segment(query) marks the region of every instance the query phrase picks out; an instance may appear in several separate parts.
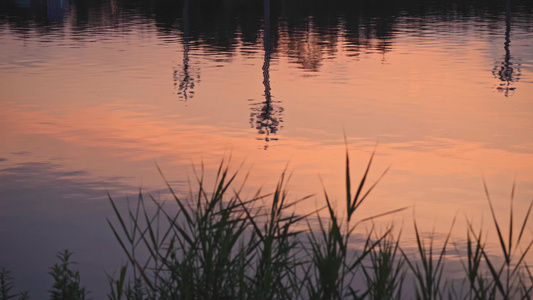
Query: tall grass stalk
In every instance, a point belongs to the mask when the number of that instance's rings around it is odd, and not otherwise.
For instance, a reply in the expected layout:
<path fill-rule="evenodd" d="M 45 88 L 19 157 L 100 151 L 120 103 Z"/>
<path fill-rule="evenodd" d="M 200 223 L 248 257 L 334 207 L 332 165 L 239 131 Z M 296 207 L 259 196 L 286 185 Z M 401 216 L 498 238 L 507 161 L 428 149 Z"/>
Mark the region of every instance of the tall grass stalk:
<path fill-rule="evenodd" d="M 352 236 L 357 226 L 362 222 L 371 220 L 375 217 L 363 218 L 356 220 L 355 213 L 388 170 L 388 167 L 375 182 L 365 191 L 364 190 L 375 152 L 372 153 L 363 176 L 356 188 L 356 193 L 352 197 L 352 187 L 349 154 L 346 150 L 345 184 L 346 188 L 346 214 L 343 220 L 334 209 L 328 194 L 324 188 L 324 195 L 328 214 L 325 222 L 322 217 L 317 216 L 319 225 L 318 231 L 310 226 L 308 236 L 310 247 L 308 251 L 312 263 L 308 272 L 307 282 L 309 299 L 330 299 L 363 298 L 370 293 L 370 288 L 363 291 L 356 290 L 353 285 L 356 274 L 362 266 L 362 262 L 383 239 L 388 235 L 389 231 L 373 240 L 371 238 L 374 231 L 371 231 L 359 252 L 350 251 L 353 246 Z M 380 216 L 406 209 L 402 208 L 397 210 L 381 214 Z"/>
<path fill-rule="evenodd" d="M 404 268 L 405 263 L 405 259 L 400 255 L 399 246 L 401 231 L 396 239 L 392 236 L 392 228 L 387 231 L 387 235 L 369 254 L 370 265 L 362 267 L 368 288 L 368 298 L 372 300 L 389 300 L 402 299 L 402 292 L 406 271 Z M 376 236 L 377 240 L 380 238 Z"/>
<path fill-rule="evenodd" d="M 300 295 L 300 291 L 290 287 L 298 285 L 297 274 L 295 271 L 303 264 L 298 259 L 297 253 L 301 250 L 297 237 L 302 231 L 293 231 L 292 227 L 300 221 L 306 218 L 306 215 L 299 216 L 294 213 L 286 214 L 285 211 L 299 202 L 309 198 L 309 196 L 294 202 L 287 201 L 288 191 L 284 188 L 286 172 L 284 170 L 272 197 L 272 203 L 262 227 L 258 222 L 257 214 L 252 214 L 245 204 L 243 207 L 255 234 L 258 238 L 257 257 L 257 269 L 252 280 L 251 296 L 255 299 L 293 299 Z"/>
<path fill-rule="evenodd" d="M 481 239 L 483 232 L 480 228 L 479 233 L 472 233 L 474 230 L 472 224 L 468 221 L 467 238 L 467 243 L 466 247 L 467 251 L 465 258 L 467 262 L 466 264 L 461 260 L 466 277 L 469 289 L 465 298 L 466 299 L 494 299 L 496 296 L 494 283 L 482 273 L 483 267 L 482 263 L 483 261 L 483 250 L 485 246 Z"/>
<path fill-rule="evenodd" d="M 455 217 L 440 251 L 436 252 L 435 253 L 433 244 L 434 240 L 433 235 L 430 239 L 428 246 L 425 241 L 421 236 L 415 220 L 414 225 L 417 245 L 418 255 L 416 260 L 408 257 L 405 252 L 401 249 L 400 250 L 409 268 L 412 272 L 414 276 L 414 281 L 416 289 L 416 299 L 431 300 L 443 299 L 445 282 L 443 283 L 444 261 L 453 226 L 455 222 Z"/>
<path fill-rule="evenodd" d="M 525 258 L 533 245 L 533 238 L 518 254 L 517 252 L 523 240 L 524 234 L 533 205 L 533 200 L 530 204 L 522 221 L 518 223 L 520 227 L 518 236 L 515 239 L 515 234 L 514 211 L 513 206 L 515 190 L 515 184 L 513 184 L 510 198 L 509 221 L 507 237 L 504 236 L 504 232 L 497 219 L 489 192 L 485 180 L 484 187 L 492 218 L 500 245 L 500 249 L 502 253 L 503 261 L 499 266 L 496 261 L 488 255 L 484 247 L 481 247 L 481 253 L 489 269 L 495 289 L 503 299 L 531 299 L 533 282 L 530 275 L 528 279 L 523 273 L 525 271 L 529 272 L 529 269 L 525 263 Z M 475 239 L 479 241 L 482 238 L 478 235 Z"/>

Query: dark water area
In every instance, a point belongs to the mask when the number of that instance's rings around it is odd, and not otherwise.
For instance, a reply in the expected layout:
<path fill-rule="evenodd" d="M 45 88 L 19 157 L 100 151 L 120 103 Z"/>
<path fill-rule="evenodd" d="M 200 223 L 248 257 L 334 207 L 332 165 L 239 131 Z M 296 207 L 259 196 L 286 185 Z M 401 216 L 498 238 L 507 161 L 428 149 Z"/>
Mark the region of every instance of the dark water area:
<path fill-rule="evenodd" d="M 295 197 L 321 193 L 322 184 L 331 191 L 332 198 L 343 198 L 344 134 L 356 168 L 363 166 L 378 141 L 374 178 L 389 165 L 393 166 L 363 212 L 372 215 L 406 206 L 414 208 L 383 219 L 383 224 L 394 222 L 410 225 L 414 215 L 426 233 L 433 232 L 438 243 L 444 239 L 453 216 L 466 215 L 480 224 L 489 217 L 481 178 L 485 179 L 495 200 L 496 212 L 507 217 L 511 186 L 516 182 L 515 207 L 520 214 L 528 207 L 533 190 L 533 0 L 450 1 L 305 1 L 103 0 L 1 0 L 0 5 L 0 265 L 12 269 L 17 289 L 29 289 L 31 298 L 41 299 L 52 282 L 47 273 L 59 250 L 71 249 L 93 299 L 104 299 L 108 287 L 105 273 L 116 272 L 125 259 L 106 222 L 113 214 L 107 198 L 108 191 L 124 208 L 128 199 L 134 199 L 140 187 L 166 200 L 165 186 L 155 166 L 156 161 L 179 194 L 187 194 L 190 165 L 203 162 L 207 177 L 216 173 L 220 160 L 229 155 L 252 170 L 248 181 L 251 190 L 272 187 L 287 164 L 294 175 L 290 188 Z M 313 210 L 324 201 L 318 195 L 297 208 L 302 214 Z M 465 219 L 458 218 L 455 234 L 464 236 Z M 405 225 L 405 244 L 413 246 L 412 229 Z M 498 248 L 495 239 L 488 247 Z"/>
<path fill-rule="evenodd" d="M 147 1 L 2 1 L 0 8 L 1 27 L 9 26 L 12 32 L 22 37 L 29 33 L 44 37 L 57 37 L 67 27 L 79 37 L 105 35 L 113 32 L 127 31 L 129 26 L 154 22 L 159 34 L 167 38 L 165 42 L 173 42 L 172 37 L 185 37 L 191 45 L 200 45 L 211 51 L 229 55 L 239 49 L 241 41 L 243 47 L 261 45 L 264 14 L 263 1 Z M 271 52 L 292 51 L 293 56 L 298 45 L 281 50 L 280 32 L 285 31 L 297 43 L 301 37 L 312 30 L 325 48 L 336 45 L 335 37 L 341 29 L 355 55 L 363 48 L 371 47 L 384 52 L 392 50 L 390 43 L 398 33 L 398 25 L 402 24 L 417 34 L 423 35 L 429 24 L 437 22 L 458 22 L 481 21 L 489 32 L 500 34 L 497 30 L 507 8 L 513 13 L 514 27 L 530 31 L 533 5 L 528 1 L 497 1 L 379 1 L 271 1 L 269 13 Z M 316 71 L 316 66 L 303 64 L 303 68 Z M 370 45 L 373 39 L 379 40 L 378 45 Z"/>
<path fill-rule="evenodd" d="M 259 1 L 166 1 L 2 1 L 0 18 L 3 27 L 9 25 L 12 31 L 23 34 L 31 29 L 36 29 L 41 36 L 52 35 L 63 27 L 71 27 L 73 31 L 81 33 L 86 32 L 98 35 L 105 35 L 107 30 L 124 29 L 133 24 L 153 21 L 161 34 L 169 35 L 187 36 L 193 43 L 224 52 L 231 52 L 237 50 L 238 38 L 246 45 L 255 45 L 259 43 L 264 19 L 263 2 Z M 374 38 L 385 40 L 393 38 L 395 34 L 395 27 L 406 18 L 413 18 L 409 27 L 421 31 L 430 23 L 440 21 L 457 21 L 482 20 L 490 30 L 500 22 L 507 6 L 506 1 L 314 1 L 270 1 L 270 26 L 274 28 L 285 28 L 291 36 L 302 34 L 310 29 L 310 20 L 321 38 L 325 41 L 342 25 L 345 29 L 345 34 L 353 45 L 365 45 L 365 41 Z M 519 28 L 531 30 L 531 18 L 532 6 L 530 1 L 515 1 L 508 1 Z M 272 30 L 272 44 L 279 43 L 278 30 Z M 71 14 L 73 20 L 69 22 L 66 17 Z"/>

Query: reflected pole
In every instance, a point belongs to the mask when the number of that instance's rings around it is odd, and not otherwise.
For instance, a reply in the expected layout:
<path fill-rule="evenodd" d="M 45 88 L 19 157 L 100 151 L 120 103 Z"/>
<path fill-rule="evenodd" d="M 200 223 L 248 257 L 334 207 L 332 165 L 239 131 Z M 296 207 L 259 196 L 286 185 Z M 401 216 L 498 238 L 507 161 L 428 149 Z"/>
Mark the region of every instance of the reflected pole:
<path fill-rule="evenodd" d="M 270 32 L 270 0 L 264 0 L 264 32 L 263 36 L 264 52 L 264 63 L 262 68 L 263 72 L 263 79 L 264 91 L 265 99 L 268 104 L 271 104 L 271 93 L 269 72 L 270 62 L 271 57 Z"/>
<path fill-rule="evenodd" d="M 499 68 L 495 66 L 493 73 L 501 82 L 497 89 L 499 91 L 504 93 L 505 97 L 508 97 L 510 91 L 517 89 L 510 84 L 519 80 L 520 70 L 519 68 L 515 69 L 511 60 L 510 45 L 511 41 L 510 37 L 511 27 L 512 9 L 511 0 L 506 0 L 506 9 L 505 22 L 506 26 L 504 47 L 505 53 L 504 60 Z"/>
<path fill-rule="evenodd" d="M 262 68 L 263 77 L 264 95 L 265 100 L 260 103 L 255 104 L 252 109 L 251 120 L 252 125 L 257 129 L 259 134 L 265 135 L 264 139 L 267 143 L 264 147 L 265 151 L 268 147 L 268 141 L 277 139 L 271 137 L 271 134 L 276 134 L 281 121 L 277 115 L 281 113 L 283 109 L 274 105 L 272 98 L 270 83 L 270 76 L 269 72 L 271 57 L 271 35 L 270 12 L 270 0 L 264 0 L 264 7 L 263 20 L 264 24 L 263 33 L 264 62 Z"/>
<path fill-rule="evenodd" d="M 188 92 L 189 88 L 194 89 L 194 78 L 190 76 L 189 63 L 189 53 L 190 49 L 189 42 L 189 0 L 184 0 L 183 5 L 182 13 L 183 27 L 183 36 L 182 40 L 183 46 L 183 77 L 180 81 L 179 75 L 177 70 L 174 70 L 174 86 L 177 86 L 179 81 L 178 94 L 183 96 L 184 100 L 187 101 L 189 97 L 189 93 Z M 194 97 L 191 94 L 190 98 Z"/>

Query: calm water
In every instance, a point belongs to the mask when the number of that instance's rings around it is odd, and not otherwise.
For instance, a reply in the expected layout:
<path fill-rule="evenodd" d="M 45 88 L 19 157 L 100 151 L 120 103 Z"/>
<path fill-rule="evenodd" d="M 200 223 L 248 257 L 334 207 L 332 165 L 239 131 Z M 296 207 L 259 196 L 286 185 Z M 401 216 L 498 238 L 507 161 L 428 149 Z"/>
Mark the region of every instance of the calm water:
<path fill-rule="evenodd" d="M 105 221 L 111 214 L 105 191 L 120 201 L 134 197 L 139 187 L 157 193 L 165 189 L 155 161 L 180 193 L 185 193 L 192 164 L 204 163 L 208 178 L 222 159 L 231 155 L 235 169 L 244 161 L 243 171 L 252 170 L 247 184 L 252 192 L 261 187 L 268 192 L 286 165 L 293 174 L 289 188 L 294 198 L 321 193 L 321 181 L 334 198 L 343 198 L 344 138 L 346 132 L 355 176 L 359 176 L 377 142 L 377 156 L 370 176 L 375 180 L 388 165 L 392 167 L 361 212 L 363 217 L 408 205 L 410 209 L 378 222 L 404 224 L 403 241 L 410 246 L 413 215 L 424 231 L 434 231 L 438 242 L 456 216 L 455 241 L 464 239 L 466 217 L 493 234 L 482 184 L 485 178 L 497 212 L 506 221 L 512 185 L 516 180 L 515 209 L 520 218 L 533 196 L 533 6 L 529 1 L 437 1 L 400 1 L 393 4 L 382 1 L 273 1 L 265 8 L 263 1 L 208 1 L 1 0 L 0 11 L 0 265 L 11 269 L 20 289 L 29 289 L 37 299 L 50 285 L 47 273 L 57 251 L 67 248 L 74 251 L 83 280 L 95 299 L 103 298 L 108 289 L 104 272 L 113 273 L 125 260 Z M 296 208 L 306 213 L 324 204 L 319 195 Z"/>

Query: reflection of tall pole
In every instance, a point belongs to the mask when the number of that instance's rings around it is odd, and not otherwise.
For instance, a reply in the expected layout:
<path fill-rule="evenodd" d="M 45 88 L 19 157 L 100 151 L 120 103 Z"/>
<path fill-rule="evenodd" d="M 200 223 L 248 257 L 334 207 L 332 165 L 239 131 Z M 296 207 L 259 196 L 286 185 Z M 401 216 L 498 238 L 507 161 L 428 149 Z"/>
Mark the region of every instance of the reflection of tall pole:
<path fill-rule="evenodd" d="M 270 43 L 270 0 L 264 0 L 264 34 L 263 38 L 264 50 L 265 54 L 264 55 L 264 63 L 262 68 L 263 72 L 263 83 L 265 87 L 265 95 L 267 102 L 271 96 L 270 93 L 270 89 L 269 70 L 271 54 Z"/>
<path fill-rule="evenodd" d="M 259 134 L 266 135 L 264 139 L 267 142 L 273 139 L 269 134 L 276 134 L 281 121 L 276 115 L 281 113 L 283 109 L 274 105 L 271 93 L 269 69 L 270 68 L 271 52 L 271 43 L 270 39 L 271 35 L 270 16 L 270 0 L 264 0 L 264 13 L 263 17 L 264 21 L 263 35 L 264 57 L 264 62 L 262 67 L 263 75 L 264 94 L 265 100 L 260 103 L 255 104 L 255 107 L 252 108 L 251 119 L 252 125 L 257 129 Z M 268 145 L 265 145 L 264 149 L 268 149 Z"/>
<path fill-rule="evenodd" d="M 511 0 L 507 0 L 506 3 L 506 16 L 505 21 L 506 25 L 505 40 L 504 46 L 505 52 L 505 65 L 509 66 L 511 56 L 510 55 L 510 44 L 511 18 Z"/>
<path fill-rule="evenodd" d="M 502 82 L 497 90 L 503 92 L 506 97 L 508 97 L 510 91 L 517 89 L 511 86 L 512 82 L 518 81 L 520 73 L 519 69 L 515 70 L 511 61 L 510 45 L 511 41 L 510 39 L 512 11 L 511 0 L 506 0 L 506 10 L 505 21 L 506 25 L 505 38 L 504 48 L 505 52 L 505 56 L 500 68 L 495 67 L 493 72 L 496 77 Z"/>
<path fill-rule="evenodd" d="M 270 34 L 270 0 L 264 0 L 264 32 L 263 36 L 264 56 L 264 63 L 262 68 L 263 72 L 263 79 L 265 102 L 265 108 L 271 108 L 272 104 L 272 100 L 270 84 L 270 80 L 269 71 L 271 55 Z"/>
<path fill-rule="evenodd" d="M 183 14 L 182 16 L 183 22 L 183 77 L 180 81 L 177 69 L 174 72 L 174 76 L 175 86 L 179 83 L 178 90 L 180 91 L 177 93 L 183 96 L 184 100 L 188 100 L 189 97 L 188 90 L 194 88 L 194 77 L 190 76 L 189 63 L 189 53 L 190 49 L 189 42 L 189 0 L 185 0 L 183 4 Z M 192 94 L 195 92 L 190 92 Z M 189 96 L 192 98 L 193 96 Z"/>

